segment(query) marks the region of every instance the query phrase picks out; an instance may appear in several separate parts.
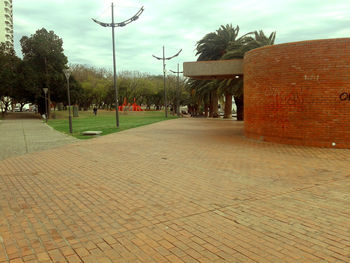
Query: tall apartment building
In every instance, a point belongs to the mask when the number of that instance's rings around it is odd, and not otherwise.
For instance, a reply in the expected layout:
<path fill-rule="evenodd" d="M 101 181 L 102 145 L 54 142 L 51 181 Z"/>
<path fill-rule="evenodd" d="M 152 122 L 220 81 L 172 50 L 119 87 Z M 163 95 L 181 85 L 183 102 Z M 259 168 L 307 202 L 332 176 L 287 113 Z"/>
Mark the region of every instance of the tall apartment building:
<path fill-rule="evenodd" d="M 0 42 L 3 42 L 8 44 L 12 46 L 13 47 L 14 46 L 13 35 L 13 15 L 12 0 L 0 0 Z"/>

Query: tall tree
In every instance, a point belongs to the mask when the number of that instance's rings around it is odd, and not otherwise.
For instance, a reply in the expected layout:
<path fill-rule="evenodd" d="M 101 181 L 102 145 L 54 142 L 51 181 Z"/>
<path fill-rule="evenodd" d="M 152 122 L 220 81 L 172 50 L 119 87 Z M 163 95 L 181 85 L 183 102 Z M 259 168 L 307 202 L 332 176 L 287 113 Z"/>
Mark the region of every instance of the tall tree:
<path fill-rule="evenodd" d="M 225 54 L 220 59 L 232 59 L 239 58 L 243 59 L 245 53 L 253 49 L 269 45 L 273 45 L 275 41 L 276 36 L 276 32 L 272 32 L 268 37 L 261 29 L 260 31 L 255 31 L 245 35 L 245 36 L 238 41 L 230 43 Z M 220 84 L 223 89 L 226 90 L 226 94 L 231 92 L 233 94 L 234 98 L 237 108 L 237 120 L 243 120 L 244 116 L 244 97 L 243 78 L 228 80 L 223 80 Z"/>
<path fill-rule="evenodd" d="M 83 65 L 72 65 L 71 67 L 73 70 L 72 75 L 81 85 L 81 98 L 78 100 L 81 107 L 82 107 L 86 110 L 93 104 L 97 105 L 100 108 L 108 108 L 113 101 L 113 96 L 112 75 L 109 71 L 102 68 L 98 68 L 90 67 Z"/>
<path fill-rule="evenodd" d="M 36 73 L 31 67 L 28 62 L 21 60 L 18 64 L 16 72 L 16 81 L 13 88 L 12 96 L 13 100 L 21 104 L 20 110 L 22 111 L 24 104 L 37 101 L 40 97 L 40 91 L 36 83 Z"/>
<path fill-rule="evenodd" d="M 233 27 L 232 24 L 227 24 L 226 26 L 222 25 L 219 29 L 206 35 L 200 40 L 197 42 L 196 47 L 197 51 L 196 55 L 199 55 L 197 61 L 212 60 L 218 60 L 222 58 L 222 57 L 227 51 L 228 46 L 234 43 L 239 43 L 244 39 L 245 35 L 239 38 L 238 39 L 239 30 L 239 26 Z"/>
<path fill-rule="evenodd" d="M 238 46 L 242 45 L 247 34 L 246 34 L 238 38 L 239 30 L 239 26 L 233 27 L 232 24 L 227 24 L 226 26 L 222 26 L 215 32 L 210 33 L 206 35 L 198 42 L 196 47 L 197 51 L 196 55 L 199 55 L 197 61 L 208 60 L 217 60 L 221 59 L 227 52 L 229 46 Z M 218 90 L 219 86 L 217 81 L 212 81 L 209 86 L 211 90 L 210 99 L 210 108 L 209 117 L 218 117 L 217 109 L 218 99 L 219 91 L 224 92 L 227 104 L 231 96 L 231 105 L 232 103 L 232 94 L 231 90 L 226 88 Z M 228 116 L 227 112 L 224 116 Z M 224 107 L 227 109 L 230 107 Z M 231 116 L 231 110 L 229 115 Z"/>
<path fill-rule="evenodd" d="M 23 55 L 23 60 L 28 62 L 35 71 L 37 75 L 37 81 L 36 85 L 41 92 L 43 88 L 48 88 L 48 99 L 50 105 L 51 99 L 55 101 L 61 92 L 60 89 L 64 89 L 65 85 L 65 80 L 62 72 L 67 62 L 67 58 L 63 52 L 63 40 L 56 35 L 53 31 L 47 31 L 44 27 L 29 37 L 23 36 L 20 41 Z M 50 106 L 49 108 L 48 115 L 50 115 Z"/>
<path fill-rule="evenodd" d="M 16 75 L 18 64 L 20 63 L 20 59 L 16 56 L 13 48 L 3 43 L 0 43 L 0 97 L 2 104 L 2 111 L 4 115 L 7 112 L 11 99 L 8 99 L 13 96 L 13 91 L 17 81 L 17 73 Z"/>
<path fill-rule="evenodd" d="M 208 80 L 192 79 L 188 79 L 186 88 L 187 87 L 189 94 L 189 99 L 187 103 L 189 108 L 189 112 L 190 112 L 192 116 L 197 116 L 201 115 L 201 111 L 202 107 L 201 105 L 203 105 L 204 116 L 207 117 L 212 117 L 213 111 L 211 111 L 212 106 L 211 101 L 212 89 L 216 90 L 216 87 L 213 88 L 212 81 Z"/>
<path fill-rule="evenodd" d="M 225 25 L 227 26 L 222 26 L 217 30 L 204 36 L 201 40 L 197 42 L 197 49 L 198 61 L 205 60 L 242 59 L 247 51 L 256 48 L 268 45 L 273 45 L 275 40 L 276 33 L 274 32 L 269 35 L 271 36 L 266 36 L 262 30 L 248 33 L 238 37 L 239 31 L 239 26 L 233 27 L 230 25 Z M 215 116 L 215 109 L 214 105 L 217 105 L 217 94 L 225 97 L 225 107 L 224 118 L 231 118 L 232 100 L 233 95 L 237 108 L 237 120 L 243 120 L 243 95 L 243 80 L 240 76 L 238 79 L 227 79 L 219 81 L 211 81 L 210 85 L 206 83 L 205 87 L 211 92 L 210 101 L 211 108 L 209 116 Z M 201 85 L 197 89 L 202 89 L 203 85 L 199 82 L 193 82 Z M 216 89 L 218 90 L 216 92 L 212 91 Z"/>

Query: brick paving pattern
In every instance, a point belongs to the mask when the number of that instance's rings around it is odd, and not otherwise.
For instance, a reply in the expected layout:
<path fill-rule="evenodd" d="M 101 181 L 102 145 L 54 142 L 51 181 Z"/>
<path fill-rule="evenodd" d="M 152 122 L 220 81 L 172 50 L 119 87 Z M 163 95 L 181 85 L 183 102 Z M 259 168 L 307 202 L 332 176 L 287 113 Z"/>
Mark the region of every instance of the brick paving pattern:
<path fill-rule="evenodd" d="M 246 139 L 243 135 L 243 123 L 220 120 L 178 119 L 159 123 L 49 150 L 6 159 L 0 162 L 0 262 L 102 262 L 317 262 L 350 262 L 350 151 L 342 149 L 326 149 L 274 144 Z"/>
<path fill-rule="evenodd" d="M 35 115 L 31 113 L 10 113 L 5 120 L 0 121 L 0 160 L 2 160 L 10 157 L 57 147 L 77 141 L 75 138 L 59 132 L 47 125 L 41 120 L 35 117 Z"/>

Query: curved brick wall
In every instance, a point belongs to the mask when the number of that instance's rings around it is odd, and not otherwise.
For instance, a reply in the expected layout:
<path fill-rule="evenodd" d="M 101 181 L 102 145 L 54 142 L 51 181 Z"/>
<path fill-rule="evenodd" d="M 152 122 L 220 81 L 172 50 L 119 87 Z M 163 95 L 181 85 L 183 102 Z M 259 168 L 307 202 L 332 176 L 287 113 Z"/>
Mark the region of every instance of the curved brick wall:
<path fill-rule="evenodd" d="M 260 48 L 247 52 L 244 59 L 244 100 L 245 136 L 252 138 L 281 143 L 340 148 L 350 148 L 350 38 L 344 39 L 332 39 L 307 41 L 283 44 Z"/>

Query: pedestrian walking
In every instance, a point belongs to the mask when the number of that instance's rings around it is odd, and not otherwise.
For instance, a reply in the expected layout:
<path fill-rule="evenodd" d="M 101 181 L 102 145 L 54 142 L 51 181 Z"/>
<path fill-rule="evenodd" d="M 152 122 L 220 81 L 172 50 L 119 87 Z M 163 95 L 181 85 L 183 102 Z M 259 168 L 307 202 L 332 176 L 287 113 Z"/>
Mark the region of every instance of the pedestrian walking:
<path fill-rule="evenodd" d="M 98 107 L 94 106 L 93 111 L 93 112 L 96 117 L 97 113 L 97 108 Z"/>

